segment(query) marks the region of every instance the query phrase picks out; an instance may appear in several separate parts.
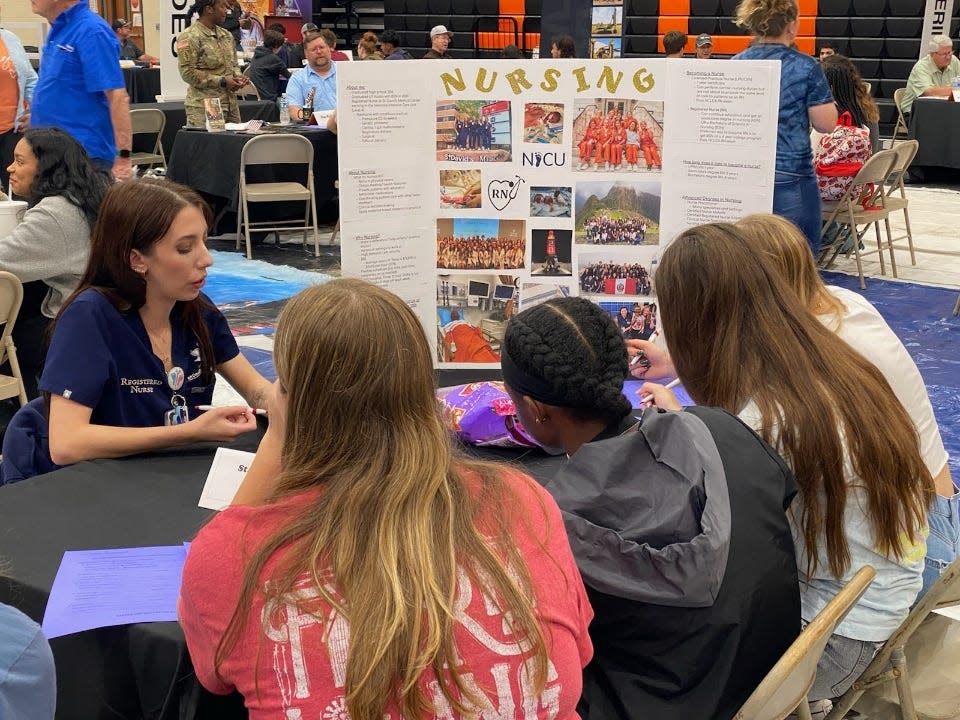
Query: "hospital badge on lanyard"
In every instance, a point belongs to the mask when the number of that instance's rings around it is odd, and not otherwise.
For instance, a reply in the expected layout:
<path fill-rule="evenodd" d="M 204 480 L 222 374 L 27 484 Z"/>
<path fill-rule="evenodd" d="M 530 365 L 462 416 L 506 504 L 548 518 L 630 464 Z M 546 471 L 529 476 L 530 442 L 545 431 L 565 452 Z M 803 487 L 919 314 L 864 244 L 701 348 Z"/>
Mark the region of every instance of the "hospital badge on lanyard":
<path fill-rule="evenodd" d="M 168 371 L 166 375 L 167 383 L 172 392 L 171 399 L 172 408 L 164 414 L 164 424 L 168 426 L 183 424 L 189 421 L 189 417 L 186 399 L 178 392 L 183 386 L 185 379 L 184 371 L 179 366 L 175 366 Z"/>

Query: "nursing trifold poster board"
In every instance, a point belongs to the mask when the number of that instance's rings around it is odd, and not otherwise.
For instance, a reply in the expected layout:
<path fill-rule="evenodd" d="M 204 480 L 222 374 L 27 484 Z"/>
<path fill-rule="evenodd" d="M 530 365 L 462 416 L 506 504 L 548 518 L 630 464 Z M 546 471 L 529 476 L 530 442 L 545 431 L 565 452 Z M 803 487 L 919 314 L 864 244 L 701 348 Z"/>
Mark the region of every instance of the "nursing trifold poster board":
<path fill-rule="evenodd" d="M 337 66 L 342 274 L 368 279 L 402 296 L 420 317 L 432 345 L 438 368 L 498 364 L 506 321 L 515 312 L 557 296 L 588 296 L 615 317 L 626 337 L 648 338 L 657 328 L 657 307 L 651 284 L 660 250 L 684 228 L 710 221 L 734 221 L 750 213 L 771 211 L 778 116 L 779 64 L 770 61 L 634 60 L 449 61 L 342 63 Z"/>

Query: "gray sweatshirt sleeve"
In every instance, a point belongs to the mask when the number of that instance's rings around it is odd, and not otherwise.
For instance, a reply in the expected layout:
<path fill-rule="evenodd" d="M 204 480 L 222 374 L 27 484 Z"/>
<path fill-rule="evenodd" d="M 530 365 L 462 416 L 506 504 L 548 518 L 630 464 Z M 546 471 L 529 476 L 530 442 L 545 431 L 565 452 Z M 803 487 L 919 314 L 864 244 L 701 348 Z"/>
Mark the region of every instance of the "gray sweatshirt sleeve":
<path fill-rule="evenodd" d="M 65 275 L 80 276 L 84 270 L 89 256 L 89 226 L 78 208 L 62 197 L 50 197 L 42 200 L 32 208 L 27 210 L 22 220 L 10 234 L 0 239 L 0 269 L 13 273 L 24 283 L 39 280 L 45 280 Z"/>

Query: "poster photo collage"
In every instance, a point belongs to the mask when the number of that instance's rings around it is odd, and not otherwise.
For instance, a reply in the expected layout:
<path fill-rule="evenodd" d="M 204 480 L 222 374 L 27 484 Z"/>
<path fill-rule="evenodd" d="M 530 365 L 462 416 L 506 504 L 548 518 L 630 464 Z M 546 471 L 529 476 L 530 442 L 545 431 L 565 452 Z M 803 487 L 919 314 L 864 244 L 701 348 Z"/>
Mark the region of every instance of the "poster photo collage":
<path fill-rule="evenodd" d="M 436 101 L 437 214 L 436 219 L 436 363 L 499 363 L 504 330 L 511 314 L 558 296 L 583 295 L 610 312 L 626 338 L 650 338 L 657 330 L 657 310 L 651 284 L 660 238 L 664 102 L 612 97 L 577 97 L 571 101 L 541 102 L 496 97 L 480 99 L 454 98 Z"/>

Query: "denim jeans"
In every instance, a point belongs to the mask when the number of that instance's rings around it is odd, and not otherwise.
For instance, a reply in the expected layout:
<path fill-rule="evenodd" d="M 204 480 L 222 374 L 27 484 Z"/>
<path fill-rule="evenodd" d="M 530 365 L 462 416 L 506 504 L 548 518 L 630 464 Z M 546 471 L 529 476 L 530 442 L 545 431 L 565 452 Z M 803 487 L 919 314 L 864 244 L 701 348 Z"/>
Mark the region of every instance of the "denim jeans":
<path fill-rule="evenodd" d="M 806 237 L 815 259 L 819 254 L 820 249 L 821 211 L 821 201 L 815 175 L 805 176 L 780 171 L 776 171 L 773 201 L 773 213 L 791 221 L 799 227 Z"/>
<path fill-rule="evenodd" d="M 923 584 L 918 600 L 924 595 L 937 580 L 942 572 L 960 553 L 960 492 L 956 492 L 950 499 L 937 495 L 928 513 L 928 520 L 930 531 L 927 541 L 927 551 L 923 576 Z"/>
<path fill-rule="evenodd" d="M 837 698 L 847 691 L 860 676 L 882 646 L 882 642 L 861 641 L 834 634 L 829 639 L 818 664 L 814 683 L 807 695 L 811 702 L 819 700 Z M 807 627 L 805 621 L 802 627 Z"/>

